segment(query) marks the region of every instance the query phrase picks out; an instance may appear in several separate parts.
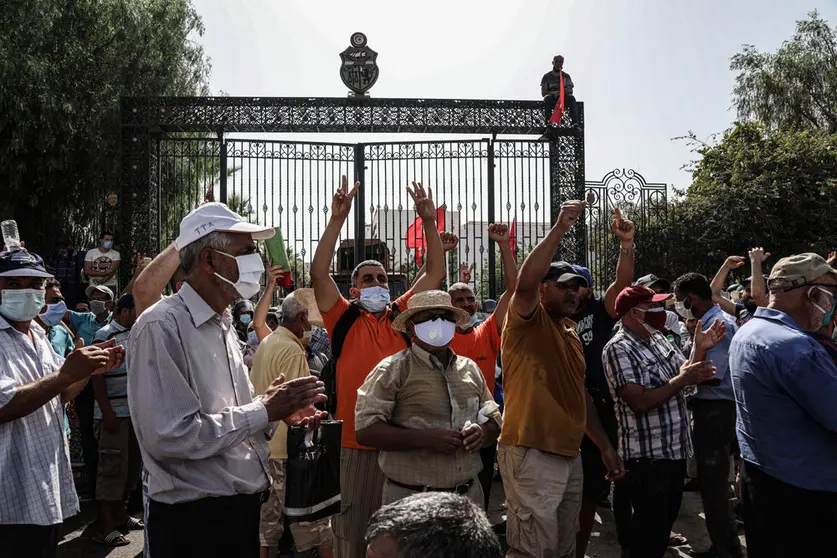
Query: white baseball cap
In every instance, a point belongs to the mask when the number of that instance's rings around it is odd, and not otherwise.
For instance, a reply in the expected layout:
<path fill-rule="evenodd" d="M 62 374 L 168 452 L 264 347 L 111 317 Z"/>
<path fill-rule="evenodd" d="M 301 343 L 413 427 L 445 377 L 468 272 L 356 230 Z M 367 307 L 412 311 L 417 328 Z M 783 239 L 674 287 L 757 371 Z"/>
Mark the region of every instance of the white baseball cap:
<path fill-rule="evenodd" d="M 180 223 L 180 233 L 174 245 L 179 250 L 199 239 L 213 232 L 224 232 L 249 233 L 254 240 L 266 240 L 274 236 L 275 232 L 274 228 L 250 223 L 246 221 L 238 214 L 229 209 L 224 203 L 210 202 L 200 206 L 188 214 Z"/>

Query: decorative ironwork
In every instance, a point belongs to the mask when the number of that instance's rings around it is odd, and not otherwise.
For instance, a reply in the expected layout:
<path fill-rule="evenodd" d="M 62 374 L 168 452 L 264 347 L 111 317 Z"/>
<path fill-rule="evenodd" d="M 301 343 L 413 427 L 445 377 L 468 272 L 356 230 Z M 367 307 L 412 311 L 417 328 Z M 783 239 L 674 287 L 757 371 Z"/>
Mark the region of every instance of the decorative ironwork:
<path fill-rule="evenodd" d="M 363 33 L 357 32 L 350 37 L 350 46 L 340 54 L 341 62 L 340 77 L 344 84 L 356 95 L 365 95 L 377 80 L 380 73 L 376 61 L 378 53 L 367 46 L 367 38 Z"/>
<path fill-rule="evenodd" d="M 544 129 L 543 103 L 539 101 L 406 99 L 344 98 L 273 98 L 229 97 L 159 97 L 155 98 L 126 98 L 122 100 L 123 125 L 154 128 L 167 132 L 249 132 L 253 133 L 274 132 L 427 133 L 456 134 L 518 134 L 540 135 Z M 560 136 L 573 136 L 583 142 L 583 132 L 572 127 L 569 119 L 565 119 L 555 133 Z M 584 103 L 579 103 L 579 113 Z"/>
<path fill-rule="evenodd" d="M 635 275 L 639 276 L 664 269 L 669 248 L 658 241 L 662 237 L 659 233 L 668 218 L 667 205 L 667 185 L 662 183 L 648 183 L 643 176 L 634 170 L 615 169 L 596 182 L 586 182 L 585 187 L 585 198 L 588 202 L 585 231 L 586 235 L 586 257 L 596 285 L 602 289 L 614 279 L 620 246 L 611 231 L 611 222 L 614 208 L 619 208 L 625 216 L 634 221 L 638 240 L 636 252 Z"/>

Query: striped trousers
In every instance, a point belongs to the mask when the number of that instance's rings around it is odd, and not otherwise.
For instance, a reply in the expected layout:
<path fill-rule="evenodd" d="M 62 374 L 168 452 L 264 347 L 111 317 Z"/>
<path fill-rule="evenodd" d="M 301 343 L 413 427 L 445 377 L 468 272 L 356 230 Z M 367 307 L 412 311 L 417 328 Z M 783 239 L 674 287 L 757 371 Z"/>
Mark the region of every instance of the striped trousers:
<path fill-rule="evenodd" d="M 342 496 L 341 513 L 331 519 L 336 541 L 336 558 L 364 558 L 366 554 L 365 532 L 371 515 L 381 507 L 384 476 L 378 465 L 378 451 L 342 448 L 341 455 L 341 490 Z"/>

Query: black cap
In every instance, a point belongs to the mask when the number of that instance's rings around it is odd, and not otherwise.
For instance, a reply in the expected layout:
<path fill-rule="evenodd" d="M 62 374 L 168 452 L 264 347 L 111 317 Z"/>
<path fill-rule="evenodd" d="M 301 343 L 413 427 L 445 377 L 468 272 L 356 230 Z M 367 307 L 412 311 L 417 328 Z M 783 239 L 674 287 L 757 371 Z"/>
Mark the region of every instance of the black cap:
<path fill-rule="evenodd" d="M 554 280 L 554 281 L 563 283 L 572 280 L 580 280 L 583 286 L 587 287 L 589 284 L 586 278 L 578 273 L 572 265 L 563 261 L 552 262 L 546 275 L 543 279 L 543 282 Z"/>
<path fill-rule="evenodd" d="M 118 300 L 116 306 L 116 310 L 117 312 L 121 311 L 125 309 L 131 309 L 135 308 L 135 302 L 134 297 L 132 293 L 124 293 Z"/>
<path fill-rule="evenodd" d="M 667 292 L 671 292 L 671 284 L 667 279 L 660 278 L 653 274 L 648 274 L 638 279 L 634 284 L 636 286 L 644 286 L 652 289 L 655 287 L 659 288 L 663 291 Z"/>
<path fill-rule="evenodd" d="M 19 250 L 0 252 L 0 277 L 28 277 L 51 278 L 54 276 L 45 269 L 44 263 L 41 257 L 24 249 Z"/>

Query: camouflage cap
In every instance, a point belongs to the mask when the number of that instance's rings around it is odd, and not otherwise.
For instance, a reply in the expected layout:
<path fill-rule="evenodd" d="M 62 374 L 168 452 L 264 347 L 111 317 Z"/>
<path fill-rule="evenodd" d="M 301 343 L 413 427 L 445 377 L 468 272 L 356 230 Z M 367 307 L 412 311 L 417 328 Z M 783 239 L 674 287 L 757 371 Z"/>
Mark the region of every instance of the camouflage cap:
<path fill-rule="evenodd" d="M 773 268 L 768 279 L 768 287 L 771 292 L 778 292 L 790 290 L 807 285 L 826 275 L 831 274 L 837 277 L 837 270 L 831 267 L 822 256 L 812 253 L 804 253 L 781 259 Z"/>

